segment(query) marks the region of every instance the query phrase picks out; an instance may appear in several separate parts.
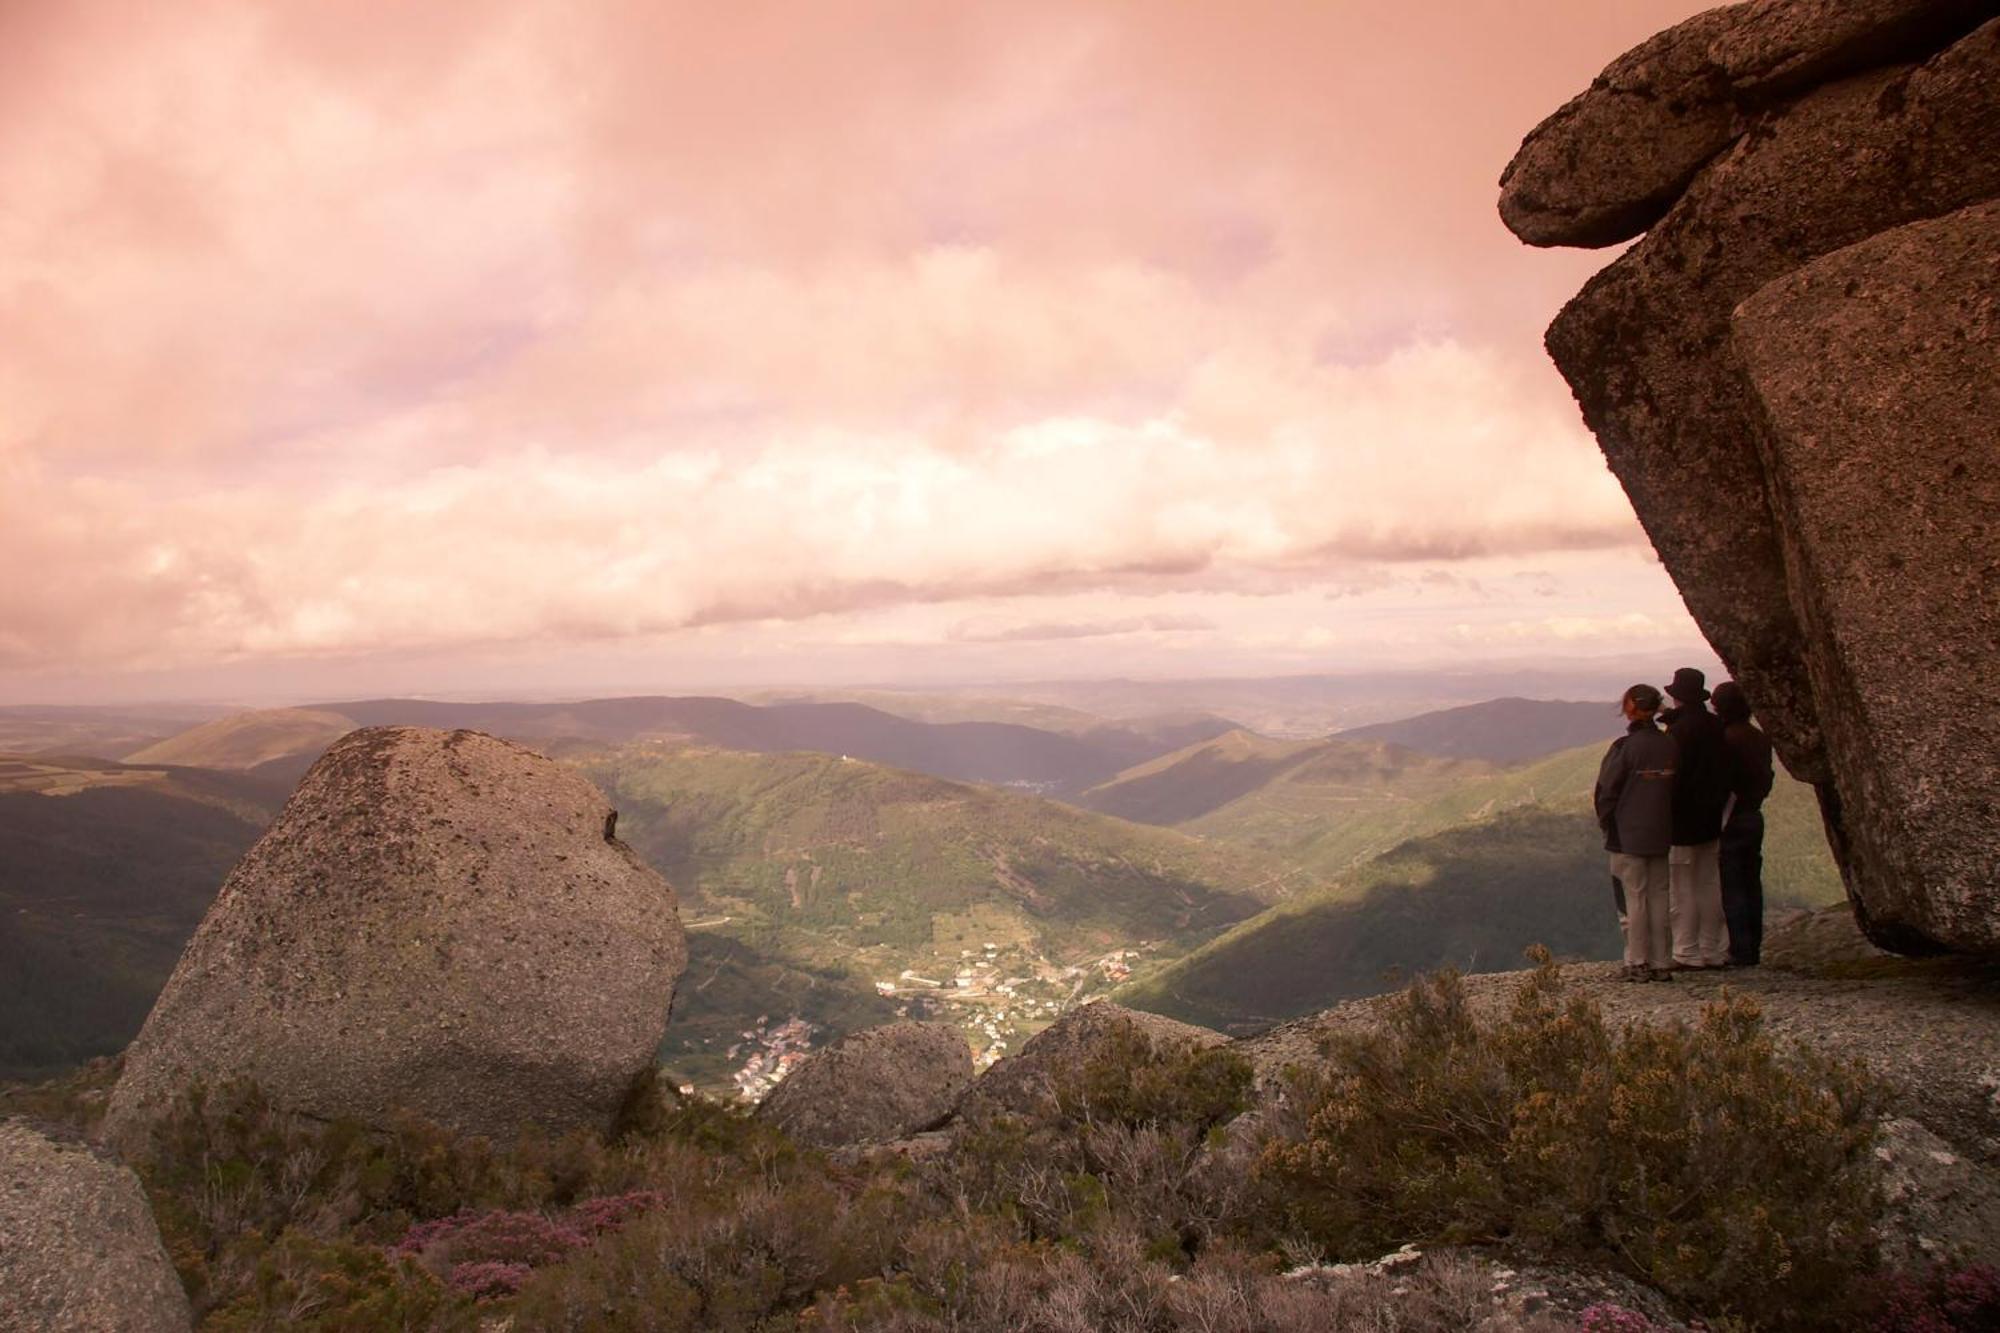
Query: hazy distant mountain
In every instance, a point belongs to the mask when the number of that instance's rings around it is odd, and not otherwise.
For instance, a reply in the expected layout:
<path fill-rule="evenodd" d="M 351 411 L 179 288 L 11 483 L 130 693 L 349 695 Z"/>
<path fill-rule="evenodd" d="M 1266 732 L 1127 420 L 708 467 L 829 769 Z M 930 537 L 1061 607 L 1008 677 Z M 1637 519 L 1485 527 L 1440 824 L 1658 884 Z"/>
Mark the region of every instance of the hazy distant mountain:
<path fill-rule="evenodd" d="M 1613 699 L 1634 680 L 1663 679 L 1675 665 L 1693 664 L 1714 673 L 1720 666 L 1697 656 L 1686 661 L 1624 658 L 1603 660 L 1553 660 L 1537 664 L 1507 663 L 1447 670 L 1391 670 L 1289 676 L 1160 680 L 1101 679 L 1022 682 L 938 692 L 978 696 L 1002 695 L 1017 701 L 1080 711 L 1115 720 L 1174 712 L 1201 712 L 1233 719 L 1237 725 L 1262 735 L 1289 738 L 1317 738 L 1345 730 L 1508 696 L 1544 699 Z"/>
<path fill-rule="evenodd" d="M 243 774 L 0 755 L 0 1077 L 20 1077 L 117 1051 L 133 1036 L 229 869 L 257 838 L 288 790 Z"/>
<path fill-rule="evenodd" d="M 1489 767 L 1444 760 L 1380 742 L 1360 740 L 1281 741 L 1238 730 L 1136 766 L 1078 796 L 1077 803 L 1096 811 L 1147 823 L 1183 826 L 1263 792 L 1311 788 L 1317 794 L 1304 798 L 1316 818 L 1323 818 L 1340 802 L 1368 804 L 1386 799 L 1407 804 L 1411 788 L 1425 790 L 1485 773 Z"/>
<path fill-rule="evenodd" d="M 245 770 L 306 755 L 315 757 L 356 725 L 351 719 L 334 712 L 299 709 L 272 709 L 231 715 L 192 728 L 129 754 L 126 762 L 170 764 L 228 770 Z"/>
<path fill-rule="evenodd" d="M 113 760 L 122 759 L 135 750 L 209 720 L 236 711 L 225 706 L 202 705 L 64 706 L 45 705 L 0 706 L 0 753 L 71 755 Z"/>
<path fill-rule="evenodd" d="M 1505 764 L 1537 758 L 1596 740 L 1607 744 L 1624 730 L 1624 722 L 1613 703 L 1504 698 L 1353 728 L 1337 733 L 1338 739 L 1383 741 L 1436 756 L 1485 760 Z"/>
<path fill-rule="evenodd" d="M 297 776 L 339 735 L 355 726 L 391 724 L 474 729 L 557 750 L 565 743 L 618 744 L 647 739 L 683 740 L 754 753 L 805 751 L 845 755 L 953 779 L 1019 784 L 1051 791 L 1078 790 L 1132 764 L 1229 727 L 1217 718 L 1152 720 L 1060 733 L 1003 721 L 919 722 L 856 703 L 816 702 L 759 706 L 722 698 L 649 696 L 550 704 L 513 702 L 468 703 L 396 699 L 329 703 L 306 709 L 262 710 L 208 723 L 146 749 L 145 759 L 233 768 L 261 767 L 272 776 Z"/>

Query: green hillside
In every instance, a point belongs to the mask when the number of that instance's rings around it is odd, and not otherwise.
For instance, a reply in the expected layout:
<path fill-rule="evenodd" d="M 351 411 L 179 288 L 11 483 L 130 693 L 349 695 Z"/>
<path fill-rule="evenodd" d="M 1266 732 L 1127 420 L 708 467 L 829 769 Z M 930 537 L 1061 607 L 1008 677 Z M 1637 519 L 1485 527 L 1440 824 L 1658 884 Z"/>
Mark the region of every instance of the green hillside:
<path fill-rule="evenodd" d="M 1411 841 L 1367 863 L 1336 886 L 1303 895 L 1243 923 L 1180 960 L 1160 966 L 1114 994 L 1118 1002 L 1224 1031 L 1245 1033 L 1349 999 L 1391 989 L 1417 972 L 1449 964 L 1468 970 L 1516 967 L 1526 946 L 1542 942 L 1563 956 L 1613 958 L 1620 944 L 1603 856 L 1593 845 L 1594 824 L 1587 815 L 1526 808 Z"/>
<path fill-rule="evenodd" d="M 842 1008 L 857 994 L 888 988 L 897 1007 L 958 1021 L 982 1048 L 1017 1039 L 1047 1022 L 1062 1004 L 1113 985 L 1135 961 L 1177 956 L 1299 886 L 1302 877 L 1256 850 L 1209 844 L 1173 831 L 1131 824 L 1016 792 L 960 783 L 815 753 L 765 755 L 662 745 L 626 747 L 577 760 L 620 809 L 619 833 L 676 885 L 685 919 L 713 950 L 724 937 L 827 990 L 814 1000 Z M 724 1024 L 740 1021 L 741 1007 L 734 1001 L 714 1006 Z M 718 985 L 737 988 L 743 969 L 723 969 Z M 744 999 L 768 1013 L 781 1002 L 748 998 Z M 701 1054 L 683 1046 L 670 1062 Z"/>
<path fill-rule="evenodd" d="M 1619 947 L 1600 832 L 1589 812 L 1589 796 L 1603 748 L 1594 744 L 1460 783 L 1422 800 L 1357 807 L 1322 802 L 1316 820 L 1309 789 L 1281 781 L 1185 827 L 1216 838 L 1239 837 L 1339 874 L 1325 887 L 1303 893 L 1230 930 L 1179 961 L 1158 965 L 1119 993 L 1121 1002 L 1226 1030 L 1245 1031 L 1390 987 L 1396 975 L 1443 966 L 1511 967 L 1527 944 L 1544 943 L 1561 954 L 1608 959 Z M 1781 774 L 1766 809 L 1765 876 L 1767 907 L 1831 904 L 1844 896 L 1824 838 L 1812 789 Z M 1398 837 L 1404 837 L 1383 853 L 1367 859 L 1366 848 Z"/>
<path fill-rule="evenodd" d="M 1298 882 L 1287 868 L 1256 852 L 1210 845 L 1174 832 L 1128 824 L 1034 797 L 818 754 L 756 755 L 710 749 L 634 746 L 581 763 L 621 809 L 620 832 L 704 914 L 732 915 L 731 933 L 747 939 L 780 939 L 798 955 L 929 958 L 941 947 L 960 948 L 957 917 L 1006 918 L 1014 934 L 1062 953 L 1114 947 L 1136 939 L 1171 940 L 1205 935 L 1281 897 Z"/>
<path fill-rule="evenodd" d="M 0 1078 L 36 1076 L 122 1049 L 138 1029 L 222 881 L 282 803 L 283 791 L 239 775 L 117 765 L 109 762 L 0 756 Z"/>

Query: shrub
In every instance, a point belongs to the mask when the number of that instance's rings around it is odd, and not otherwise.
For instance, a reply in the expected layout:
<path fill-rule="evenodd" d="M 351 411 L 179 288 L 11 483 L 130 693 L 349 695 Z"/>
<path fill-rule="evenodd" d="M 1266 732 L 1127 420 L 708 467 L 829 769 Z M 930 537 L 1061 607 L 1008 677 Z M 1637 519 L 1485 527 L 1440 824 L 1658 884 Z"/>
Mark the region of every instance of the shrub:
<path fill-rule="evenodd" d="M 1919 1274 L 1895 1274 L 1884 1277 L 1873 1293 L 1872 1327 L 1876 1333 L 1983 1333 L 2000 1329 L 2000 1273 L 1985 1264 L 1956 1269 L 1940 1266 Z"/>
<path fill-rule="evenodd" d="M 1247 1107 L 1252 1068 L 1238 1052 L 1224 1048 L 1199 1049 L 1185 1042 L 1155 1042 L 1134 1024 L 1115 1024 L 1079 1065 L 1055 1076 L 1051 1112 L 1042 1116 L 994 1115 L 961 1129 L 950 1153 L 928 1172 L 933 1188 L 972 1211 L 992 1210 L 1016 1222 L 1028 1239 L 1075 1240 L 1115 1221 L 1145 1238 L 1142 1249 L 1156 1258 L 1182 1262 L 1210 1238 L 1229 1229 L 1243 1204 L 1242 1178 L 1218 1160 L 1223 1125 Z"/>
<path fill-rule="evenodd" d="M 1764 1030 L 1754 1002 L 1728 997 L 1708 1007 L 1696 1026 L 1639 1027 L 1616 1039 L 1588 1000 L 1563 996 L 1559 973 L 1544 957 L 1502 1019 L 1477 1021 L 1458 978 L 1449 972 L 1421 981 L 1395 1000 L 1384 1028 L 1336 1037 L 1326 1067 L 1293 1080 L 1302 1131 L 1271 1142 L 1259 1161 L 1259 1177 L 1293 1222 L 1332 1253 L 1365 1256 L 1409 1240 L 1512 1243 L 1609 1259 L 1639 1277 L 1702 1307 L 1781 1324 L 1825 1321 L 1847 1306 L 1850 1276 L 1869 1265 L 1878 1180 L 1872 1153 L 1875 1094 L 1860 1072 L 1801 1050 L 1780 1050 Z"/>

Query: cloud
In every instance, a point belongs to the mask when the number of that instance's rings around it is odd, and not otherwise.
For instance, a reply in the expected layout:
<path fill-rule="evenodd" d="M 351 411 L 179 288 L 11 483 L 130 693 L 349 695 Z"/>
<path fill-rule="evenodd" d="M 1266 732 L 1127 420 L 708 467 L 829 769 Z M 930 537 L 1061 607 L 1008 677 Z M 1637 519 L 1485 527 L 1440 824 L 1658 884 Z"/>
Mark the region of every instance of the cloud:
<path fill-rule="evenodd" d="M 1475 6 L 1440 40 L 1434 15 L 1260 2 L 1222 12 L 1132 3 L 821 7 L 453 0 L 358 10 L 346 0 L 171 6 L 83 0 L 0 10 L 0 322 L 0 565 L 37 574 L 0 585 L 0 666 L 115 668 L 612 640 L 763 621 L 806 623 L 958 601 L 1379 586 L 1386 566 L 1632 547 L 1643 540 L 1532 335 L 1591 260 L 1519 252 L 1491 217 L 1492 178 L 1517 136 L 1611 55 L 1686 7 L 1570 5 L 1506 62 L 1488 56 L 1523 20 Z M 1148 619 L 1130 610 L 1081 618 L 997 615 L 1025 645 L 1034 631 Z"/>
<path fill-rule="evenodd" d="M 1184 633 L 1210 631 L 1220 628 L 1215 621 L 1205 616 L 1166 614 L 1091 621 L 1044 622 L 1004 625 L 963 622 L 952 627 L 947 636 L 950 641 L 966 643 L 1015 643 L 1109 637 L 1141 633 Z"/>

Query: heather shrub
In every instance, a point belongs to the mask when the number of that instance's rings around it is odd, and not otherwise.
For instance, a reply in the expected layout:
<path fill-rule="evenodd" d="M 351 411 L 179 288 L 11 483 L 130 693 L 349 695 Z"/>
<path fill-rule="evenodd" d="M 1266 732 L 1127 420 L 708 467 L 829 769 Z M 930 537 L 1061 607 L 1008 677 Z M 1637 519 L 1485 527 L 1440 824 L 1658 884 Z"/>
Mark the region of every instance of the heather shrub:
<path fill-rule="evenodd" d="M 990 1211 L 1011 1220 L 1029 1240 L 1075 1240 L 1114 1223 L 1144 1237 L 1143 1253 L 1156 1259 L 1179 1263 L 1234 1224 L 1246 1201 L 1242 1175 L 1218 1159 L 1224 1125 L 1247 1107 L 1252 1074 L 1248 1061 L 1232 1050 L 1153 1041 L 1135 1026 L 1114 1027 L 1085 1061 L 1055 1078 L 1052 1114 L 1036 1117 L 996 1113 L 961 1129 L 950 1153 L 927 1170 L 933 1187 L 968 1212 Z"/>
<path fill-rule="evenodd" d="M 1707 1008 L 1695 1026 L 1638 1027 L 1619 1038 L 1609 1033 L 1594 1003 L 1563 994 L 1559 974 L 1544 958 L 1502 1018 L 1477 1020 L 1454 973 L 1427 978 L 1398 997 L 1383 1028 L 1337 1036 L 1322 1067 L 1293 1078 L 1297 1130 L 1271 1141 L 1258 1162 L 1259 1179 L 1290 1222 L 1332 1253 L 1366 1257 L 1406 1240 L 1517 1244 L 1604 1259 L 1700 1307 L 1782 1326 L 1839 1318 L 1852 1298 L 1849 1279 L 1872 1262 L 1869 1222 L 1877 1206 L 1878 1177 L 1872 1153 L 1875 1093 L 1859 1071 L 1773 1042 L 1752 1001 L 1727 997 Z"/>
<path fill-rule="evenodd" d="M 283 1279 L 283 1267 L 317 1246 L 351 1246 L 359 1254 L 402 1244 L 420 1222 L 450 1229 L 480 1215 L 558 1211 L 588 1199 L 628 1195 L 647 1175 L 648 1142 L 634 1140 L 610 1146 L 591 1135 L 527 1136 L 504 1152 L 481 1138 L 458 1138 L 433 1125 L 407 1117 L 383 1133 L 349 1122 L 323 1123 L 282 1112 L 253 1083 L 231 1082 L 212 1089 L 196 1084 L 155 1124 L 147 1153 L 137 1165 L 167 1246 L 198 1314 L 229 1307 Z M 395 1285 L 427 1248 L 419 1243 L 384 1268 L 348 1255 L 343 1282 Z M 452 1254 L 448 1245 L 425 1266 L 441 1279 L 456 1262 L 522 1262 L 523 1256 L 504 1252 Z M 595 1212 L 581 1223 L 595 1233 L 605 1225 Z M 667 1116 L 659 1122 L 662 1134 L 682 1127 Z M 263 1310 L 270 1302 L 260 1296 L 249 1308 Z M 631 1203 L 599 1207 L 629 1210 Z"/>
<path fill-rule="evenodd" d="M 1960 1268 L 1937 1266 L 1924 1273 L 1884 1275 L 1871 1294 L 1871 1327 L 1875 1333 L 1989 1333 L 2000 1328 L 2000 1272 L 1984 1264 Z"/>

